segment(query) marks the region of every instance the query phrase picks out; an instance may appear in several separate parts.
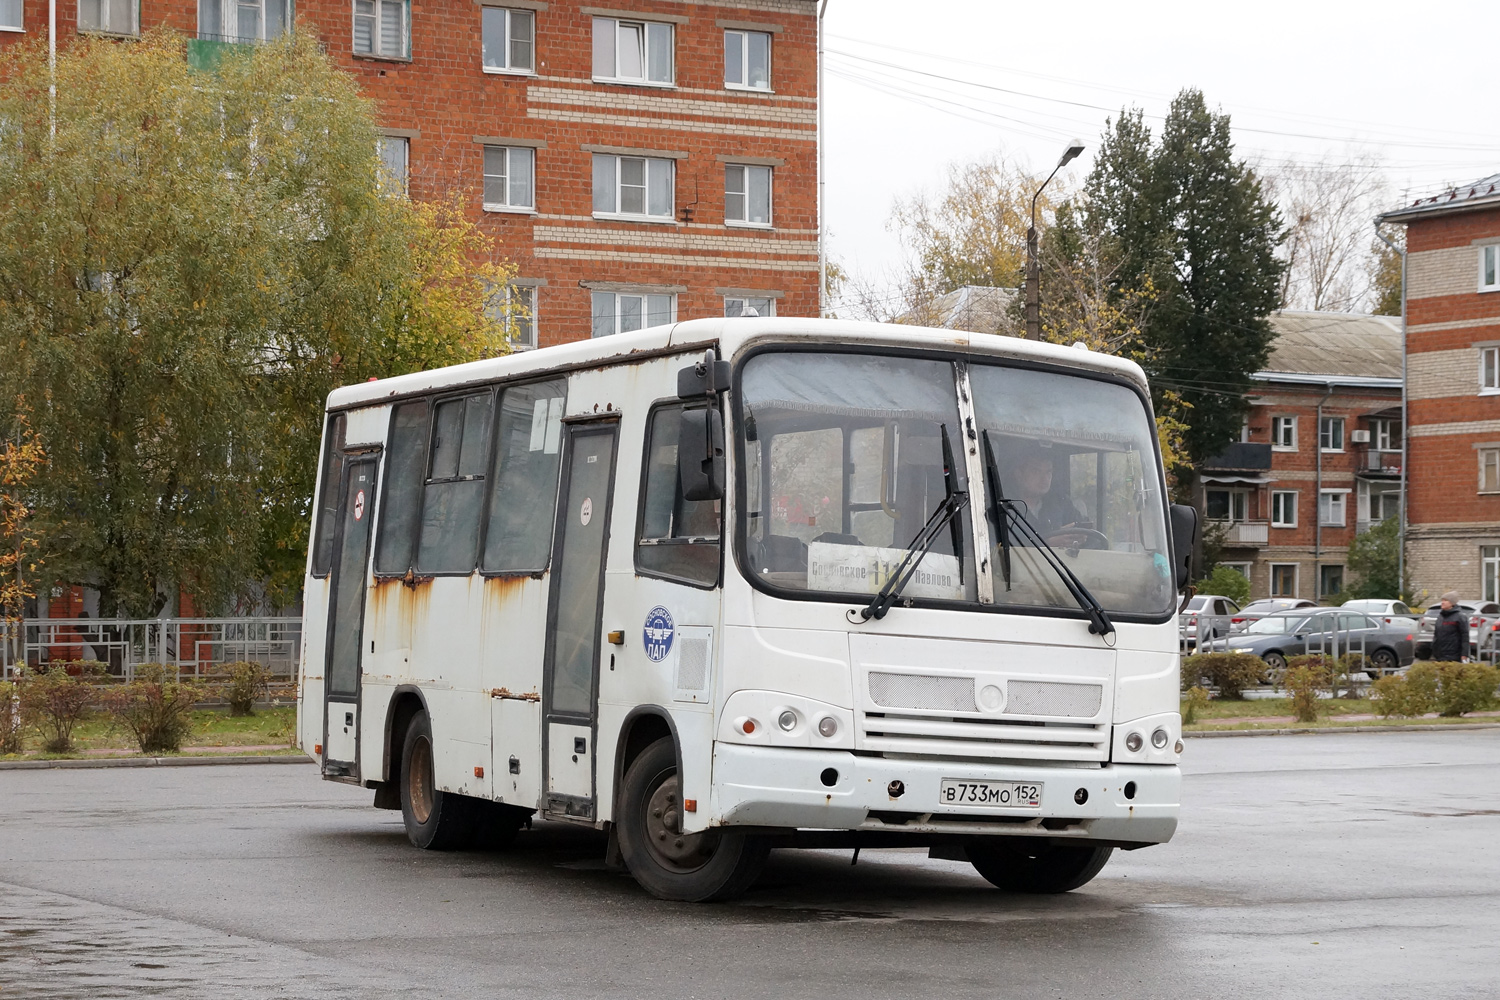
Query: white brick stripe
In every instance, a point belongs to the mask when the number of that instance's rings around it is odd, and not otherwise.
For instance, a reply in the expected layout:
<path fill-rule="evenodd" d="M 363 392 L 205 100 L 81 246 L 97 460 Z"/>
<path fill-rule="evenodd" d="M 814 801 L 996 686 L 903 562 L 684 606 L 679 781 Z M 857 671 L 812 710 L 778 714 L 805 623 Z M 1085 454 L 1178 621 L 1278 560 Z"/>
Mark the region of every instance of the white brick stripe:
<path fill-rule="evenodd" d="M 1443 296 L 1476 293 L 1478 288 L 1478 249 L 1473 245 L 1416 252 L 1408 256 L 1408 300 Z"/>
<path fill-rule="evenodd" d="M 583 250 L 549 247 L 534 247 L 532 257 L 557 259 L 659 264 L 678 267 L 714 267 L 733 270 L 770 271 L 804 271 L 817 272 L 819 268 L 817 261 L 806 262 L 787 260 L 773 260 L 681 254 L 640 253 L 591 249 Z"/>
<path fill-rule="evenodd" d="M 1408 430 L 1409 437 L 1445 436 L 1465 434 L 1483 434 L 1500 433 L 1500 420 L 1484 420 L 1480 421 L 1454 422 L 1414 425 Z"/>
<path fill-rule="evenodd" d="M 631 245 L 670 249 L 769 254 L 817 256 L 817 241 L 763 238 L 699 235 L 674 231 L 660 232 L 537 225 L 533 229 L 533 241 L 584 244 Z"/>
<path fill-rule="evenodd" d="M 1474 396 L 1479 392 L 1478 351 L 1471 347 L 1448 350 L 1423 352 L 1407 355 L 1408 400 L 1447 398 Z"/>
<path fill-rule="evenodd" d="M 607 115 L 529 107 L 527 113 L 529 118 L 640 129 L 670 129 L 688 132 L 709 132 L 814 143 L 816 139 L 815 130 L 778 128 L 694 120 Z"/>
<path fill-rule="evenodd" d="M 790 125 L 816 126 L 816 108 L 793 108 L 658 96 L 650 93 L 634 93 L 602 92 L 592 89 L 529 86 L 527 100 L 538 103 L 571 105 L 605 109 L 676 115 L 685 115 L 783 123 Z"/>
<path fill-rule="evenodd" d="M 1493 317 L 1465 320 L 1409 325 L 1409 333 L 1433 332 L 1493 326 L 1500 327 L 1500 314 Z M 1496 308 L 1500 308 L 1499 302 Z"/>

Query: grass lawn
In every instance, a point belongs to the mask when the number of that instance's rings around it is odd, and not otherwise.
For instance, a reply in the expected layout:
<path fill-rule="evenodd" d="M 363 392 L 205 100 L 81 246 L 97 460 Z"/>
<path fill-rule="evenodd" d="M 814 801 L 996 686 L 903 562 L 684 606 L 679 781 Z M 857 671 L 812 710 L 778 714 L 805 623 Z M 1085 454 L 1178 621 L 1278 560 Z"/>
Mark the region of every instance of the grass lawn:
<path fill-rule="evenodd" d="M 296 706 L 257 708 L 255 716 L 231 717 L 226 709 L 202 709 L 192 712 L 192 734 L 184 744 L 180 754 L 189 755 L 208 747 L 275 747 L 279 749 L 246 751 L 259 754 L 295 752 L 291 745 L 295 737 Z M 140 753 L 128 729 L 102 714 L 96 714 L 75 727 L 73 732 L 74 752 L 67 754 L 54 754 L 41 752 L 42 737 L 33 730 L 27 732 L 25 754 L 0 757 L 5 760 L 93 756 L 127 756 Z M 97 751 L 128 751 L 124 753 L 101 754 Z"/>
<path fill-rule="evenodd" d="M 1461 723 L 1496 722 L 1495 713 L 1475 713 L 1457 718 L 1432 715 L 1415 718 L 1392 717 L 1386 720 L 1376 713 L 1375 702 L 1369 699 L 1320 699 L 1319 704 L 1319 720 L 1315 723 L 1296 723 L 1293 719 L 1293 709 L 1289 697 L 1251 700 L 1234 700 L 1214 699 L 1198 707 L 1196 723 L 1183 727 L 1188 732 L 1224 729 L 1290 728 L 1295 727 L 1307 728 L 1364 725 L 1423 725 Z M 1183 700 L 1181 709 L 1185 715 L 1189 705 Z"/>

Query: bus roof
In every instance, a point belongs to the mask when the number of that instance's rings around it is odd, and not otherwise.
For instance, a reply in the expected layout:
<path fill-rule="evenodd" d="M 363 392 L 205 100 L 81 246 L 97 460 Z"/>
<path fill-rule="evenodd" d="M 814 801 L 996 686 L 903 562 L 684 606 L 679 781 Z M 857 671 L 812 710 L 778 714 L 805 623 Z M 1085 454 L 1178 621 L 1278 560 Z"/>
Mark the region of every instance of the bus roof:
<path fill-rule="evenodd" d="M 1082 349 L 1003 336 L 912 326 L 822 319 L 769 317 L 700 319 L 545 348 L 337 388 L 327 397 L 329 410 L 381 404 L 399 398 L 550 371 L 595 367 L 623 361 L 633 356 L 649 356 L 690 351 L 716 345 L 722 357 L 731 360 L 748 347 L 766 343 L 904 346 L 951 351 L 1018 360 L 1041 361 L 1123 377 L 1147 389 L 1144 371 L 1130 360 Z"/>

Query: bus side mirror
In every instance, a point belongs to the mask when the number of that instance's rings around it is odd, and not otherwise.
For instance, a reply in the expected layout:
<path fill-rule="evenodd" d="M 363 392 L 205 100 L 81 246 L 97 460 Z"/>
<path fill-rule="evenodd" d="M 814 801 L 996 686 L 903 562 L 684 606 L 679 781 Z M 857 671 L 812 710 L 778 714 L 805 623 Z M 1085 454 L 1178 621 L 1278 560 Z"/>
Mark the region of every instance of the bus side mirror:
<path fill-rule="evenodd" d="M 677 455 L 679 476 L 684 499 L 694 501 L 722 499 L 725 495 L 726 469 L 722 418 L 716 406 L 686 408 L 682 411 Z"/>
<path fill-rule="evenodd" d="M 689 400 L 701 399 L 725 392 L 729 387 L 732 367 L 728 361 L 717 360 L 715 351 L 709 348 L 702 361 L 680 369 L 677 374 L 677 394 L 680 399 Z"/>
<path fill-rule="evenodd" d="M 1179 590 L 1187 586 L 1190 581 L 1191 560 L 1198 533 L 1198 510 L 1191 505 L 1173 504 L 1170 508 L 1170 518 L 1173 540 L 1173 553 L 1175 560 L 1175 587 Z"/>

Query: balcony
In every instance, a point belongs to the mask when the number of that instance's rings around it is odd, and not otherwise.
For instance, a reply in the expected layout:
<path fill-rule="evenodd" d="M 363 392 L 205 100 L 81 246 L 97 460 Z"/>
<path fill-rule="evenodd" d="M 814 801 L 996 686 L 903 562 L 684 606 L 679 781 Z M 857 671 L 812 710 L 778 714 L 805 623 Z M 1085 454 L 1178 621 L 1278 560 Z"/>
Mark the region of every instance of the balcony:
<path fill-rule="evenodd" d="M 1263 471 L 1272 469 L 1272 456 L 1271 445 L 1267 443 L 1236 442 L 1232 444 L 1222 453 L 1204 462 L 1203 470 L 1208 472 L 1225 471 Z"/>
<path fill-rule="evenodd" d="M 1268 535 L 1269 523 L 1265 521 L 1214 521 L 1210 524 L 1226 529 L 1222 544 L 1227 547 L 1261 547 L 1268 544 Z"/>
<path fill-rule="evenodd" d="M 1397 478 L 1401 475 L 1402 461 L 1401 451 L 1382 451 L 1368 446 L 1363 448 L 1358 456 L 1357 474 L 1367 478 L 1377 477 L 1382 478 Z"/>

